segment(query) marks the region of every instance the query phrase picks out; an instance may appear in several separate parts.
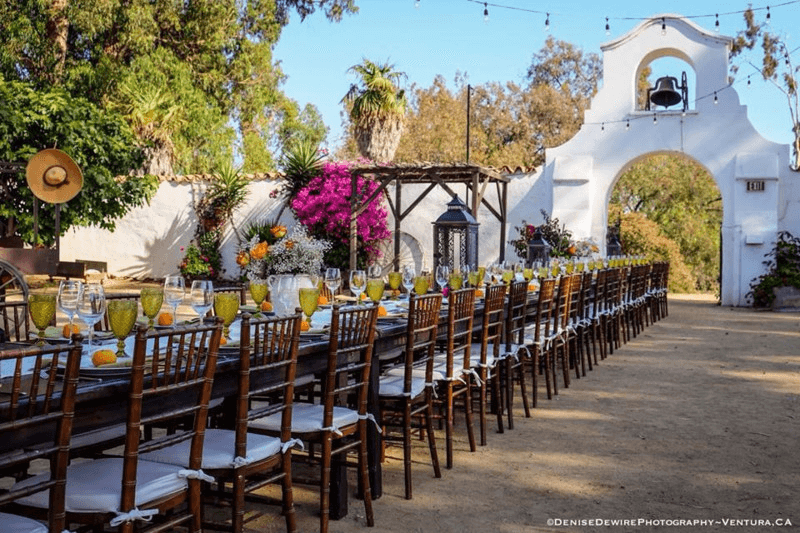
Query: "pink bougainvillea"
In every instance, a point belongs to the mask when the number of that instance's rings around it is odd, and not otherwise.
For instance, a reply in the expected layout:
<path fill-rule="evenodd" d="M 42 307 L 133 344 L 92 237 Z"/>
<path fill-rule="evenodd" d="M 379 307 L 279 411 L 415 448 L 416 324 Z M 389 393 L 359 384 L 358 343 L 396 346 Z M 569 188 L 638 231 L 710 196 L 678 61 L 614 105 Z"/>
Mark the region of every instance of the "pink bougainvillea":
<path fill-rule="evenodd" d="M 322 236 L 349 246 L 349 225 L 352 176 L 349 162 L 329 162 L 324 165 L 321 175 L 311 180 L 296 196 L 291 202 L 291 206 L 299 221 L 308 228 L 313 235 Z M 387 225 L 387 212 L 383 202 L 383 196 L 379 195 L 369 203 L 367 207 L 357 216 L 357 233 L 359 244 L 359 251 L 374 259 L 380 255 L 379 245 L 391 235 Z M 357 176 L 357 194 L 360 199 L 368 198 L 378 187 L 380 183 Z"/>

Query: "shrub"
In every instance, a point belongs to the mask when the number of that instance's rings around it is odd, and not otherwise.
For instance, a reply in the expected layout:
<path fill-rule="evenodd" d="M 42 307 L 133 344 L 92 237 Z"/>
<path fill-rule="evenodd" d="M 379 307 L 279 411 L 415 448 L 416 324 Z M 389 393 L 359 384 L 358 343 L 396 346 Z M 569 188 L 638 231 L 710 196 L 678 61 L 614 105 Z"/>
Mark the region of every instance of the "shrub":
<path fill-rule="evenodd" d="M 753 307 L 771 307 L 775 297 L 773 290 L 775 287 L 788 286 L 800 288 L 800 238 L 793 237 L 790 232 L 780 232 L 774 249 L 764 256 L 768 259 L 762 263 L 768 268 L 768 272 L 751 281 L 750 290 L 745 296 L 752 299 Z"/>

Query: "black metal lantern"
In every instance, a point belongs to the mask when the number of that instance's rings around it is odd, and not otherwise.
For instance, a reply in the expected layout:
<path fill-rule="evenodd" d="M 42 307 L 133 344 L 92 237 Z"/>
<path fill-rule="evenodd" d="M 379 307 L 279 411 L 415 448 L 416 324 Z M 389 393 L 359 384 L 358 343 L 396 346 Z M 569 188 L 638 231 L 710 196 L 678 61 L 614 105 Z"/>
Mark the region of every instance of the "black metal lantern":
<path fill-rule="evenodd" d="M 548 241 L 543 236 L 541 230 L 537 227 L 532 238 L 528 243 L 526 262 L 527 266 L 531 267 L 534 262 L 539 262 L 543 265 L 549 264 L 550 254 L 552 247 Z"/>
<path fill-rule="evenodd" d="M 433 225 L 433 265 L 434 269 L 439 265 L 447 265 L 459 271 L 463 267 L 476 267 L 478 263 L 478 232 L 479 224 L 456 194 L 448 204 L 447 211 L 440 215 Z"/>

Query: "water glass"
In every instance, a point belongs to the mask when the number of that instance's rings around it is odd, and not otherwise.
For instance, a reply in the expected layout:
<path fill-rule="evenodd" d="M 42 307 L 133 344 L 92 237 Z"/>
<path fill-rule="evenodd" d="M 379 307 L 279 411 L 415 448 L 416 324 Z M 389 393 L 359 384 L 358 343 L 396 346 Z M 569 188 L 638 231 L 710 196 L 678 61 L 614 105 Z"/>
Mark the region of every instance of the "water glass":
<path fill-rule="evenodd" d="M 438 265 L 436 268 L 436 282 L 441 292 L 447 284 L 450 273 L 450 269 L 448 265 Z"/>
<path fill-rule="evenodd" d="M 193 280 L 190 292 L 190 302 L 193 309 L 202 320 L 214 304 L 214 296 L 213 283 L 208 280 Z M 251 286 L 251 295 L 252 293 L 252 284 Z M 261 302 L 257 302 L 259 306 Z"/>
<path fill-rule="evenodd" d="M 405 289 L 407 294 L 410 294 L 412 289 L 414 285 L 414 280 L 416 276 L 414 267 L 409 265 L 405 265 L 402 270 L 402 285 Z"/>
<path fill-rule="evenodd" d="M 366 287 L 366 273 L 362 270 L 353 270 L 350 274 L 350 290 L 356 298 L 357 302 L 360 302 L 360 296 L 364 291 Z"/>
<path fill-rule="evenodd" d="M 173 309 L 172 315 L 173 321 L 173 329 L 177 323 L 177 308 L 184 298 L 185 292 L 185 286 L 184 277 L 177 275 L 170 275 L 165 278 L 164 289 L 164 297 L 167 302 Z"/>
<path fill-rule="evenodd" d="M 59 284 L 59 288 L 57 298 L 57 305 L 60 310 L 69 317 L 69 325 L 71 329 L 73 323 L 74 317 L 77 312 L 77 303 L 80 290 L 83 285 L 81 281 L 73 280 L 62 280 Z"/>
<path fill-rule="evenodd" d="M 94 327 L 102 318 L 106 309 L 106 301 L 103 288 L 99 283 L 84 284 L 79 294 L 77 305 L 77 313 L 80 318 L 88 327 L 88 344 L 91 345 L 93 341 L 93 333 Z"/>
<path fill-rule="evenodd" d="M 339 268 L 327 268 L 324 277 L 324 282 L 327 287 L 330 291 L 333 297 L 341 284 L 341 274 Z"/>

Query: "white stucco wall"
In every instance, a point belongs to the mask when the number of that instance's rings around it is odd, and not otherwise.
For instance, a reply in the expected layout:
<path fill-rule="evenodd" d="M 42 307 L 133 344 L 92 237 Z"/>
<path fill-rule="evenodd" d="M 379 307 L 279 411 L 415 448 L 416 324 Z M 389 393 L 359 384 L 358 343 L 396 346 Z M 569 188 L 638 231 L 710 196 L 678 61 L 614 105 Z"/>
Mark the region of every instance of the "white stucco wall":
<path fill-rule="evenodd" d="M 109 275 L 138 278 L 160 278 L 176 272 L 183 255 L 181 248 L 191 243 L 197 223 L 194 206 L 208 183 L 193 181 L 163 181 L 149 205 L 135 209 L 118 221 L 114 232 L 95 228 L 72 228 L 61 241 L 61 259 L 65 261 L 88 260 L 107 262 Z M 517 236 L 513 228 L 525 220 L 532 223 L 542 222 L 539 208 L 547 208 L 551 202 L 551 193 L 548 186 L 540 181 L 541 173 L 511 175 L 508 197 L 509 223 L 507 230 L 507 240 Z M 411 236 L 405 239 L 418 247 L 408 259 L 413 260 L 418 268 L 425 262 L 430 267 L 432 263 L 432 223 L 443 212 L 451 198 L 443 189 L 435 188 L 404 221 L 400 231 Z M 280 203 L 268 195 L 280 185 L 276 180 L 251 181 L 247 203 L 235 213 L 234 226 L 242 230 L 252 221 L 275 218 L 280 210 Z M 479 209 L 479 257 L 482 265 L 498 260 L 501 248 L 505 248 L 506 259 L 515 259 L 513 248 L 500 241 L 500 223 L 486 208 Z M 238 244 L 233 229 L 229 226 L 223 237 L 224 276 L 229 279 L 238 278 L 239 269 L 234 260 Z M 425 187 L 405 185 L 403 190 L 404 198 L 416 198 Z M 287 209 L 281 221 L 291 228 L 294 222 Z M 390 214 L 389 227 L 395 227 Z M 463 191 L 456 187 L 456 192 L 463 196 Z M 388 194 L 394 195 L 391 186 Z"/>

